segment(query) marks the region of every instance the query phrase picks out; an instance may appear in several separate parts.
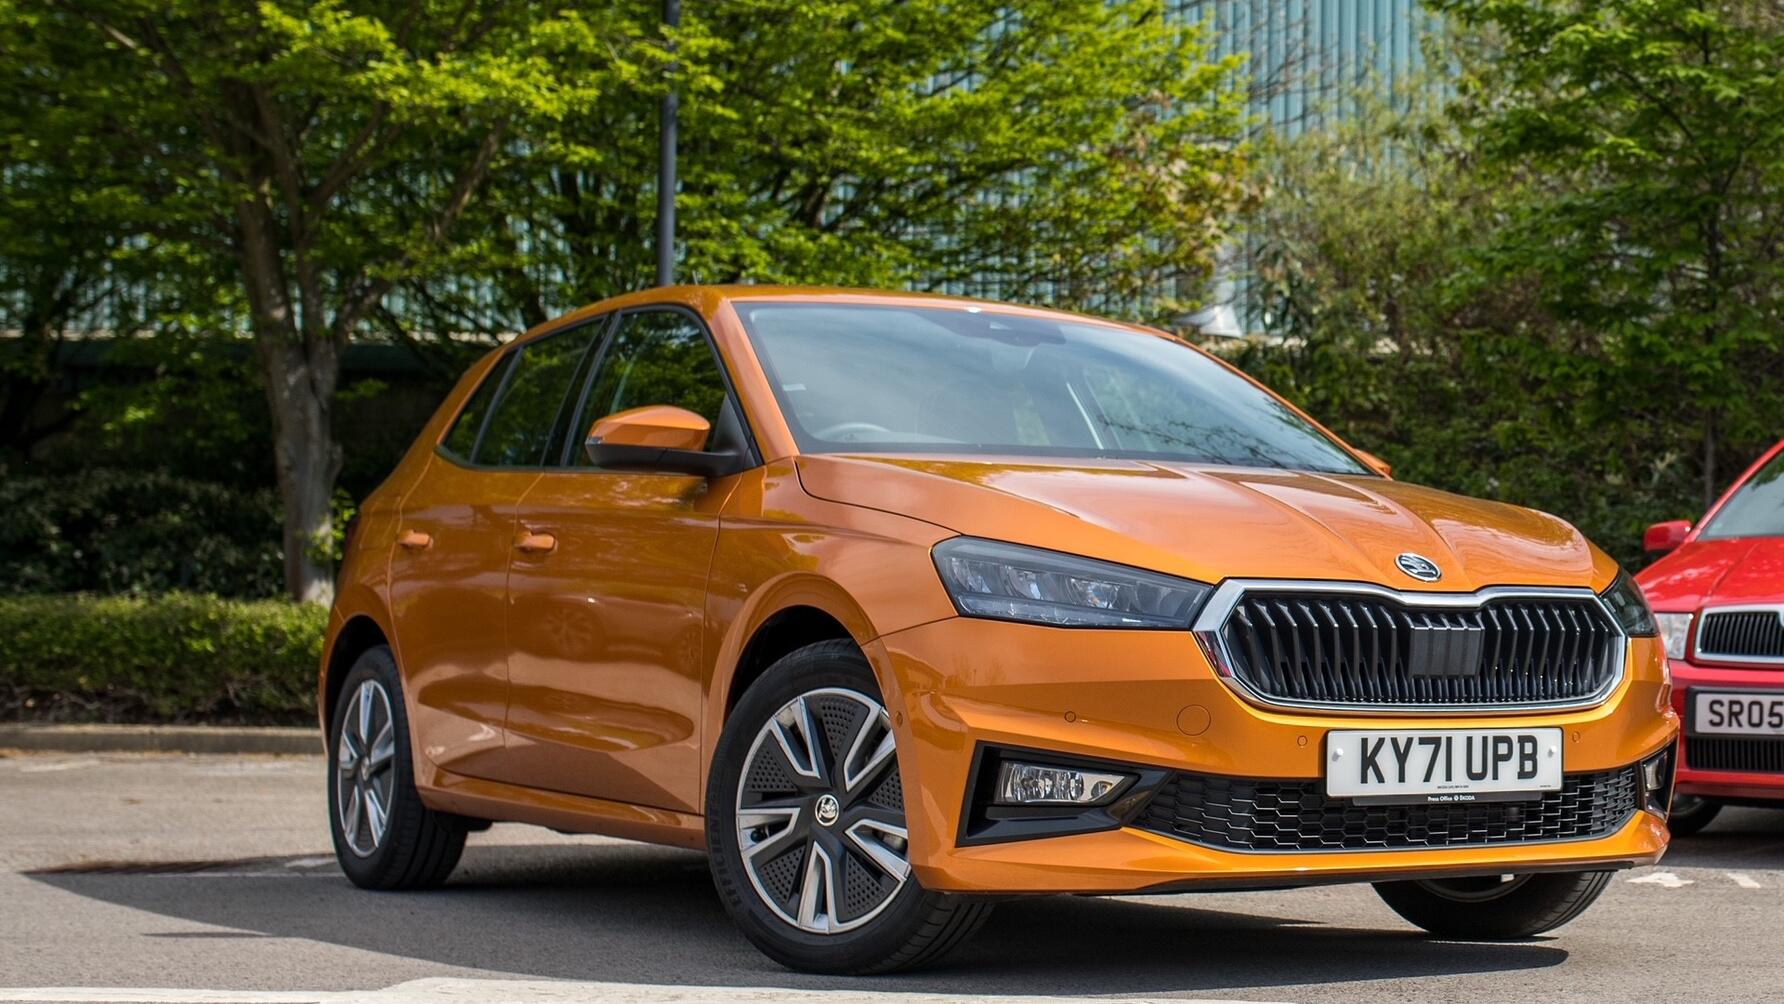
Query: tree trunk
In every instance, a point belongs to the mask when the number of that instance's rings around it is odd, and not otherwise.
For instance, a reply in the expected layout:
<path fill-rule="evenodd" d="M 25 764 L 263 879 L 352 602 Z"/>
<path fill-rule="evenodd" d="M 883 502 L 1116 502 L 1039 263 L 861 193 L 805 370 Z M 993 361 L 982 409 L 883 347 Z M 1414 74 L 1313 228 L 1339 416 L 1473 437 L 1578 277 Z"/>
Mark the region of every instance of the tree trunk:
<path fill-rule="evenodd" d="M 332 397 L 338 374 L 338 355 L 331 343 L 309 343 L 260 338 L 258 345 L 272 415 L 274 459 L 283 512 L 284 581 L 288 596 L 300 602 L 330 603 L 333 598 L 332 563 L 326 555 L 334 534 L 332 502 L 334 486 L 341 467 L 342 452 L 332 435 Z"/>
<path fill-rule="evenodd" d="M 339 374 L 340 345 L 320 322 L 318 305 L 306 304 L 301 317 L 296 310 L 282 260 L 275 221 L 265 202 L 266 180 L 263 176 L 236 208 L 236 253 L 244 280 L 256 349 L 266 386 L 272 422 L 274 463 L 283 511 L 284 580 L 287 594 L 294 601 L 328 603 L 333 599 L 332 561 L 326 556 L 333 539 L 332 499 L 342 453 L 332 434 L 332 405 Z"/>

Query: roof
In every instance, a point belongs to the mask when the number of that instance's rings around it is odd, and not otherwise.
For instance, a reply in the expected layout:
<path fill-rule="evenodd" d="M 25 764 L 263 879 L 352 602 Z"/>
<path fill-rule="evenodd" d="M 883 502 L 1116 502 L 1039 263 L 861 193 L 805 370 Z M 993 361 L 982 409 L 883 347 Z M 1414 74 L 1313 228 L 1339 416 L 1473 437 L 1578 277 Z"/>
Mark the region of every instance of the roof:
<path fill-rule="evenodd" d="M 1171 338 L 1170 333 L 1147 325 L 1056 309 L 944 294 L 902 290 L 883 290 L 830 286 L 778 285 L 737 283 L 729 284 L 682 284 L 649 288 L 601 300 L 545 322 L 526 333 L 529 338 L 599 314 L 632 307 L 669 303 L 685 305 L 710 317 L 725 302 L 745 300 L 779 300 L 869 304 L 921 303 L 927 306 L 990 310 L 994 312 L 1063 319 L 1144 330 Z"/>

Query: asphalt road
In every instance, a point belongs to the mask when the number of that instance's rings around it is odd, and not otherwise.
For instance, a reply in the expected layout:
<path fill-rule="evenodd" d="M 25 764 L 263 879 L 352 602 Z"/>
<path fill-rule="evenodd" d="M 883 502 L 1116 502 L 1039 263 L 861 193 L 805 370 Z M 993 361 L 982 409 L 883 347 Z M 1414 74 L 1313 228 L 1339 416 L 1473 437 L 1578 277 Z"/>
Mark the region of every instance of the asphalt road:
<path fill-rule="evenodd" d="M 1389 912 L 1366 887 L 1117 899 L 1060 897 L 1003 903 L 984 931 L 941 968 L 884 979 L 815 978 L 785 971 L 756 953 L 728 924 L 698 854 L 507 825 L 474 837 L 450 886 L 424 894 L 370 894 L 353 889 L 328 855 L 321 758 L 57 754 L 0 756 L 0 1002 L 27 1000 L 298 1004 L 305 1001 L 632 1001 L 781 1000 L 840 1001 L 1107 998 L 1316 1001 L 1627 999 L 1770 999 L 1779 997 L 1784 946 L 1784 812 L 1730 810 L 1701 836 L 1678 841 L 1662 867 L 1620 874 L 1602 900 L 1578 921 L 1551 936 L 1507 946 L 1426 939 Z"/>

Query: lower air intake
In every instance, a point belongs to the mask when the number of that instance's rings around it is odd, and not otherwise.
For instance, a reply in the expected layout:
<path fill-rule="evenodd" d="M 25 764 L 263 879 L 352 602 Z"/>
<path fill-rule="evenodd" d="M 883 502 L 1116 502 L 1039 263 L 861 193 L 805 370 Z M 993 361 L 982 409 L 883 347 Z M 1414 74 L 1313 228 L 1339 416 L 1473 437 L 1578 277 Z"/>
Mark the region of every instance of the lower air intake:
<path fill-rule="evenodd" d="M 1637 769 L 1632 766 L 1610 771 L 1566 776 L 1562 789 L 1530 800 L 1439 804 L 1363 805 L 1324 796 L 1319 781 L 1257 780 L 1188 773 L 1174 774 L 1131 825 L 1209 846 L 1246 851 L 1302 851 L 1422 848 L 1544 842 L 1605 836 L 1621 828 L 1638 806 Z"/>

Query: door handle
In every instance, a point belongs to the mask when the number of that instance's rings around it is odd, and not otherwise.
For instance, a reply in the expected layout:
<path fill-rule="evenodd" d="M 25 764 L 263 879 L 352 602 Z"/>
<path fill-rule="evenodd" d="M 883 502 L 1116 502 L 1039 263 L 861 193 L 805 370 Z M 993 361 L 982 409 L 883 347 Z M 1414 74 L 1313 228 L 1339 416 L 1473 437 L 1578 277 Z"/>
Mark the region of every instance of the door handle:
<path fill-rule="evenodd" d="M 428 533 L 413 530 L 409 530 L 402 533 L 397 540 L 398 545 L 408 550 L 423 550 L 432 546 L 433 538 Z"/>
<path fill-rule="evenodd" d="M 557 540 L 554 535 L 547 533 L 538 533 L 529 531 L 521 534 L 516 540 L 515 547 L 524 553 L 541 555 L 553 552 L 557 545 Z"/>

